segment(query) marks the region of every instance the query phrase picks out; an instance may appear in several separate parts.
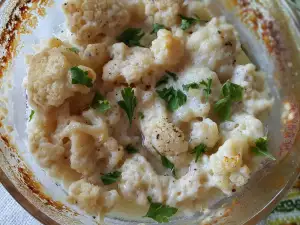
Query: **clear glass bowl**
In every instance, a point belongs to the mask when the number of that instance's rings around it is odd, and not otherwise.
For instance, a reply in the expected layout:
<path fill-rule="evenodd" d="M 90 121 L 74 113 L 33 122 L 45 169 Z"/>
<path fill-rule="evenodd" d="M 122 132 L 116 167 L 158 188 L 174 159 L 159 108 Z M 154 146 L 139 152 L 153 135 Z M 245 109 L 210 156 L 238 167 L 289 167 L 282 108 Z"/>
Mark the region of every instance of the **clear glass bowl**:
<path fill-rule="evenodd" d="M 268 74 L 267 80 L 276 103 L 266 121 L 266 127 L 268 128 L 272 153 L 277 156 L 277 161 L 273 163 L 266 163 L 261 171 L 255 174 L 241 192 L 230 198 L 225 199 L 210 207 L 210 211 L 190 218 L 182 217 L 176 218 L 168 224 L 243 224 L 247 223 L 254 224 L 267 216 L 279 201 L 293 184 L 300 172 L 300 151 L 299 126 L 300 72 L 300 32 L 299 17 L 293 7 L 293 3 L 282 0 L 216 0 L 210 2 L 210 9 L 214 15 L 224 14 L 229 22 L 235 25 L 240 34 L 243 47 L 247 54 L 256 65 Z M 26 73 L 26 67 L 24 61 L 24 56 L 32 52 L 32 45 L 55 34 L 64 29 L 61 25 L 64 20 L 60 8 L 63 0 L 34 0 L 30 1 L 18 0 L 0 1 L 0 82 L 1 86 L 0 95 L 0 149 L 0 172 L 1 182 L 15 199 L 30 213 L 44 224 L 96 224 L 95 220 L 78 209 L 67 204 L 65 191 L 41 170 L 28 152 L 26 139 L 26 96 L 22 87 L 22 80 Z M 126 219 L 126 215 L 118 216 L 112 215 L 106 219 L 106 224 L 140 224 L 140 222 Z M 145 224 L 154 224 L 146 221 Z"/>

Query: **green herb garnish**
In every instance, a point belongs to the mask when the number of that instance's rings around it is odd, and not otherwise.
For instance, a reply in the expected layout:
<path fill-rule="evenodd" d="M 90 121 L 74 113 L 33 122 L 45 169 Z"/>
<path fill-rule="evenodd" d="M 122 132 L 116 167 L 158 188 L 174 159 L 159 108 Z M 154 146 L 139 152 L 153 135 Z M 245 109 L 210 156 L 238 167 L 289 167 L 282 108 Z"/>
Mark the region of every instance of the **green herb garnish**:
<path fill-rule="evenodd" d="M 35 113 L 34 109 L 33 111 L 32 109 L 29 117 L 29 123 L 31 121 Z"/>
<path fill-rule="evenodd" d="M 169 76 L 167 75 L 163 75 L 165 76 L 161 77 L 160 81 L 159 79 L 157 83 L 156 82 L 156 87 L 158 87 L 164 84 L 167 84 L 168 82 Z"/>
<path fill-rule="evenodd" d="M 169 160 L 166 156 L 162 155 L 152 144 L 152 146 L 157 153 L 158 154 L 160 155 L 162 164 L 165 168 L 170 169 L 174 177 L 176 178 L 176 169 L 174 164 L 170 161 Z"/>
<path fill-rule="evenodd" d="M 72 84 L 79 84 L 84 85 L 88 87 L 92 87 L 93 86 L 92 79 L 88 76 L 88 72 L 83 70 L 78 67 L 72 67 L 70 70 L 72 77 Z"/>
<path fill-rule="evenodd" d="M 212 84 L 212 78 L 208 78 L 207 81 L 202 80 L 200 83 L 200 85 L 204 86 L 205 88 L 202 90 L 205 92 L 206 98 L 207 100 L 209 96 L 212 92 L 211 88 Z"/>
<path fill-rule="evenodd" d="M 183 16 L 184 15 L 179 15 L 181 19 L 181 28 L 182 30 L 186 30 L 190 28 L 194 23 L 199 22 L 200 22 L 200 20 L 197 16 L 196 18 Z"/>
<path fill-rule="evenodd" d="M 200 89 L 200 85 L 198 83 L 194 82 L 193 83 L 189 83 L 189 84 L 182 85 L 183 89 L 183 90 L 188 91 L 190 89 Z"/>
<path fill-rule="evenodd" d="M 118 102 L 119 105 L 126 113 L 130 123 L 131 126 L 133 118 L 135 108 L 137 104 L 137 99 L 134 94 L 134 90 L 130 87 L 126 87 L 128 88 L 124 88 L 121 93 L 123 98 L 123 100 Z"/>
<path fill-rule="evenodd" d="M 95 109 L 95 110 L 99 112 L 104 113 L 108 110 L 111 109 L 110 103 L 98 92 L 97 91 L 93 99 L 91 107 Z"/>
<path fill-rule="evenodd" d="M 169 71 L 164 71 L 167 73 L 156 83 L 156 87 L 160 86 L 164 84 L 167 84 L 169 79 L 170 76 L 174 81 L 176 81 L 178 80 L 178 78 L 176 74 Z"/>
<path fill-rule="evenodd" d="M 172 112 L 173 112 L 186 103 L 187 99 L 187 96 L 180 90 L 176 90 L 172 87 L 168 88 L 165 88 L 161 90 L 158 90 L 156 91 L 160 98 L 161 98 L 166 101 L 168 110 L 169 110 Z"/>
<path fill-rule="evenodd" d="M 176 177 L 176 172 L 175 165 L 165 156 L 159 153 L 160 155 L 162 164 L 165 168 L 170 169 L 174 177 Z"/>
<path fill-rule="evenodd" d="M 267 137 L 262 137 L 260 138 L 255 141 L 255 145 L 257 146 L 251 148 L 252 152 L 256 153 L 258 155 L 262 155 L 267 157 L 273 160 L 276 160 L 276 158 L 268 152 L 268 142 Z"/>
<path fill-rule="evenodd" d="M 113 183 L 118 182 L 116 181 L 120 178 L 122 173 L 118 171 L 114 171 L 116 172 L 113 172 L 106 174 L 102 176 L 101 175 L 101 179 L 104 185 L 109 185 Z"/>
<path fill-rule="evenodd" d="M 133 145 L 129 144 L 130 145 L 127 145 L 125 149 L 127 152 L 127 153 L 132 154 L 139 152 L 138 149 L 136 149 Z"/>
<path fill-rule="evenodd" d="M 152 34 L 156 33 L 161 29 L 165 29 L 165 26 L 161 24 L 157 24 L 157 23 L 153 25 L 153 29 L 151 33 Z"/>
<path fill-rule="evenodd" d="M 207 146 L 206 145 L 201 143 L 202 144 L 200 144 L 194 148 L 191 152 L 191 154 L 196 154 L 195 162 L 197 162 L 200 156 L 204 154 L 207 150 Z"/>
<path fill-rule="evenodd" d="M 212 84 L 212 79 L 210 78 L 208 78 L 207 81 L 202 80 L 200 83 L 192 82 L 194 83 L 187 84 L 182 86 L 183 88 L 183 90 L 188 91 L 190 89 L 200 89 L 201 85 L 202 86 L 206 87 L 202 90 L 206 93 L 205 94 L 207 100 L 209 96 L 212 92 L 211 88 Z"/>
<path fill-rule="evenodd" d="M 222 89 L 222 95 L 220 100 L 219 101 L 215 103 L 214 108 L 215 112 L 218 113 L 218 114 L 222 120 L 228 120 L 230 117 L 231 113 L 231 109 L 232 103 L 241 101 L 243 98 L 243 87 L 242 87 L 239 85 L 227 81 L 223 86 Z"/>
<path fill-rule="evenodd" d="M 174 73 L 169 71 L 165 71 L 167 75 L 168 75 L 173 78 L 174 81 L 177 81 L 178 80 L 178 76 Z"/>
<path fill-rule="evenodd" d="M 140 119 L 144 119 L 144 114 L 141 112 L 138 113 Z"/>
<path fill-rule="evenodd" d="M 130 47 L 137 46 L 141 46 L 140 42 L 141 38 L 145 35 L 144 31 L 140 28 L 129 28 L 125 30 L 121 35 L 117 37 L 117 41 L 125 43 L 126 45 Z"/>
<path fill-rule="evenodd" d="M 75 47 L 71 47 L 73 48 L 68 48 L 66 49 L 77 54 L 79 53 L 79 49 Z"/>
<path fill-rule="evenodd" d="M 144 217 L 152 218 L 154 220 L 160 223 L 167 223 L 169 222 L 169 218 L 173 216 L 173 215 L 177 213 L 178 209 L 173 207 L 167 206 L 169 205 L 164 205 L 160 203 L 153 203 L 151 197 L 149 197 L 147 198 L 150 204 L 150 206 L 147 213 Z"/>

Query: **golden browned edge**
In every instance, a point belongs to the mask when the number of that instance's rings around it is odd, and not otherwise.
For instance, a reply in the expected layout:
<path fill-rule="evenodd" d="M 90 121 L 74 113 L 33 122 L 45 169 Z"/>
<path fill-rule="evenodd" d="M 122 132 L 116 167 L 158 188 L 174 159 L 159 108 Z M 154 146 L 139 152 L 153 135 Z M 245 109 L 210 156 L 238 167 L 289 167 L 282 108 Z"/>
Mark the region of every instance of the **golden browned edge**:
<path fill-rule="evenodd" d="M 58 201 L 54 201 L 48 196 L 44 192 L 40 183 L 35 180 L 34 176 L 24 163 L 17 150 L 8 136 L 2 134 L 0 137 L 5 147 L 1 149 L 2 155 L 0 155 L 1 168 L 0 169 L 0 181 L 6 189 L 12 196 L 22 207 L 43 224 L 58 225 L 58 223 L 53 220 L 31 203 L 25 196 L 29 196 L 28 194 L 24 194 L 24 190 L 27 189 L 45 205 L 47 205 L 49 210 L 70 212 L 74 215 L 78 215 Z M 45 13 L 46 7 L 53 5 L 53 0 L 15 0 L 10 2 L 13 7 L 11 11 L 2 33 L 0 33 L 0 45 L 5 48 L 6 52 L 0 59 L 1 62 L 0 67 L 0 78 L 2 78 L 9 67 L 12 59 L 17 53 L 18 42 L 21 34 L 30 34 L 37 24 L 38 18 L 33 14 L 37 13 L 41 17 L 46 15 Z M 17 171 L 18 178 L 12 169 L 4 166 L 9 164 L 3 153 L 10 153 L 10 157 L 15 159 L 18 163 L 17 168 L 13 168 Z M 1 116 L 0 128 L 4 128 L 2 122 L 5 118 Z M 0 7 L 3 3 L 1 0 Z M 27 6 L 31 3 L 31 7 Z M 16 181 L 20 182 L 18 185 Z M 3 85 L 1 81 L 0 84 Z"/>
<path fill-rule="evenodd" d="M 48 225 L 60 225 L 57 223 L 45 214 L 43 213 L 39 210 L 26 199 L 17 189 L 14 185 L 9 179 L 3 172 L 1 168 L 0 169 L 0 177 L 1 175 L 0 181 L 5 188 L 8 192 L 18 203 L 20 205 L 31 215 L 36 219 L 43 224 Z"/>

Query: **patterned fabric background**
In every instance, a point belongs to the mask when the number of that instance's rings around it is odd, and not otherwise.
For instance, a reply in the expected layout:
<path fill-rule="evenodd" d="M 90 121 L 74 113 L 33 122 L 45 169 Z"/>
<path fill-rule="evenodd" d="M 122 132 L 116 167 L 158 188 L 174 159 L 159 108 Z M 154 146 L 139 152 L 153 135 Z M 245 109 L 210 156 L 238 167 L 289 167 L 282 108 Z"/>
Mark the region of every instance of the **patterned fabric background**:
<path fill-rule="evenodd" d="M 288 194 L 280 203 L 274 210 L 268 218 L 263 224 L 272 225 L 300 225 L 300 177 L 297 183 L 296 183 L 294 187 Z"/>

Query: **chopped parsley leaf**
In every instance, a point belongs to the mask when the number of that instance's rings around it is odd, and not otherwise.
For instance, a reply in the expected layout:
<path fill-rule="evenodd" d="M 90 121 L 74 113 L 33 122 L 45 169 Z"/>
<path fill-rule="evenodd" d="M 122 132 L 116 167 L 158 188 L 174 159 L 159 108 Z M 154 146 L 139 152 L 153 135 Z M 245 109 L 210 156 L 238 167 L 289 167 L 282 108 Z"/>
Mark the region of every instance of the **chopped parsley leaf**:
<path fill-rule="evenodd" d="M 187 96 L 180 90 L 176 90 L 172 87 L 168 88 L 165 88 L 161 90 L 158 90 L 156 91 L 160 98 L 161 98 L 166 101 L 168 110 L 169 110 L 172 112 L 173 112 L 186 103 L 187 99 Z"/>
<path fill-rule="evenodd" d="M 174 177 L 176 177 L 176 172 L 175 165 L 170 161 L 169 160 L 167 157 L 161 154 L 160 155 L 162 164 L 165 168 L 170 169 Z"/>
<path fill-rule="evenodd" d="M 159 79 L 157 83 L 156 82 L 156 87 L 158 87 L 164 84 L 167 84 L 168 82 L 169 76 L 167 75 L 163 75 L 165 76 L 161 77 L 160 81 Z"/>
<path fill-rule="evenodd" d="M 153 25 L 153 29 L 151 33 L 152 34 L 156 33 L 161 29 L 165 29 L 165 26 L 161 24 L 159 24 L 157 23 Z"/>
<path fill-rule="evenodd" d="M 193 24 L 200 21 L 200 20 L 197 16 L 197 18 L 182 16 L 184 15 L 179 15 L 181 19 L 181 28 L 182 30 L 186 30 L 190 28 Z"/>
<path fill-rule="evenodd" d="M 91 87 L 93 86 L 92 80 L 88 75 L 88 71 L 85 71 L 76 66 L 77 67 L 72 67 L 70 70 L 72 77 L 72 84 L 79 84 L 84 85 L 90 88 Z"/>
<path fill-rule="evenodd" d="M 75 47 L 71 47 L 73 48 L 68 48 L 66 49 L 77 54 L 79 53 L 79 49 Z"/>
<path fill-rule="evenodd" d="M 188 91 L 190 89 L 199 89 L 200 87 L 200 85 L 198 83 L 194 82 L 193 83 L 182 85 L 183 89 L 183 90 Z"/>
<path fill-rule="evenodd" d="M 212 92 L 211 88 L 212 84 L 212 78 L 208 78 L 207 81 L 202 80 L 200 83 L 200 85 L 204 86 L 205 87 L 204 90 L 206 97 L 207 100 L 209 96 Z"/>
<path fill-rule="evenodd" d="M 175 73 L 168 71 L 164 71 L 167 73 L 156 83 L 156 87 L 158 87 L 164 84 L 167 84 L 169 79 L 170 76 L 174 81 L 175 81 L 179 80 L 178 79 L 177 75 Z"/>
<path fill-rule="evenodd" d="M 182 85 L 183 89 L 183 90 L 188 91 L 190 89 L 200 89 L 201 85 L 202 86 L 206 87 L 202 90 L 206 93 L 205 94 L 207 100 L 209 96 L 212 92 L 211 88 L 212 84 L 212 80 L 213 79 L 209 78 L 205 81 L 203 80 L 199 83 L 194 82 L 189 84 Z"/>
<path fill-rule="evenodd" d="M 126 87 L 128 88 L 124 88 L 121 93 L 123 98 L 123 100 L 118 102 L 119 106 L 125 111 L 129 120 L 131 126 L 134 114 L 135 107 L 137 106 L 137 99 L 134 94 L 134 90 L 130 87 Z"/>
<path fill-rule="evenodd" d="M 156 203 L 152 202 L 152 198 L 150 197 L 147 198 L 150 204 L 150 206 L 147 213 L 144 217 L 146 217 L 151 218 L 159 223 L 167 223 L 169 222 L 169 218 L 176 214 L 178 210 L 177 208 L 171 207 L 170 206 L 159 203 Z"/>
<path fill-rule="evenodd" d="M 141 112 L 137 113 L 139 114 L 139 118 L 142 119 L 144 119 L 144 114 Z"/>
<path fill-rule="evenodd" d="M 125 149 L 127 152 L 127 153 L 132 154 L 139 152 L 138 149 L 136 149 L 133 145 L 129 144 L 130 145 L 127 145 Z"/>
<path fill-rule="evenodd" d="M 34 109 L 33 111 L 32 109 L 29 117 L 29 121 L 31 121 L 35 113 Z"/>
<path fill-rule="evenodd" d="M 241 101 L 243 98 L 243 87 L 239 85 L 227 81 L 222 87 L 222 94 L 221 99 L 217 102 L 215 103 L 214 108 L 215 112 L 219 115 L 222 120 L 228 120 L 230 117 L 231 113 L 231 109 L 232 103 Z"/>
<path fill-rule="evenodd" d="M 116 172 L 112 172 L 101 176 L 101 179 L 104 185 L 109 185 L 114 183 L 117 182 L 117 181 L 121 176 L 122 173 L 118 171 L 114 171 Z"/>
<path fill-rule="evenodd" d="M 256 153 L 258 155 L 262 155 L 267 157 L 273 160 L 276 160 L 276 158 L 268 152 L 268 142 L 267 137 L 262 137 L 260 138 L 255 141 L 255 145 L 257 146 L 253 147 L 252 148 L 252 152 Z"/>
<path fill-rule="evenodd" d="M 204 154 L 207 150 L 207 146 L 205 144 L 201 143 L 192 150 L 191 154 L 196 154 L 195 162 L 197 162 L 200 156 Z"/>
<path fill-rule="evenodd" d="M 92 108 L 93 108 L 97 111 L 103 113 L 104 113 L 108 110 L 111 109 L 110 103 L 98 92 L 97 91 L 92 102 Z"/>
<path fill-rule="evenodd" d="M 178 76 L 174 73 L 169 71 L 166 71 L 166 74 L 172 77 L 174 81 L 177 81 L 178 80 Z"/>
<path fill-rule="evenodd" d="M 140 28 L 129 28 L 125 30 L 121 35 L 117 37 L 117 41 L 125 43 L 126 45 L 130 47 L 137 46 L 141 46 L 140 41 L 145 34 L 143 30 Z"/>

